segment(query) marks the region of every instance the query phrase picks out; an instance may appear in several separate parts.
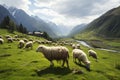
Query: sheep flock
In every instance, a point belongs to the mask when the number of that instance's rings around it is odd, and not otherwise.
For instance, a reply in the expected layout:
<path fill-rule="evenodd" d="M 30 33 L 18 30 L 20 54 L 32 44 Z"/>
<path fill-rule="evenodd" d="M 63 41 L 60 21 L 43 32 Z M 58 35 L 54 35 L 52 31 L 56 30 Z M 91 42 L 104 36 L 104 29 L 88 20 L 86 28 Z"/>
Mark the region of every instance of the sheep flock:
<path fill-rule="evenodd" d="M 50 62 L 50 66 L 54 66 L 53 60 L 54 61 L 55 59 L 58 63 L 59 60 L 61 62 L 62 60 L 62 66 L 63 68 L 66 63 L 66 65 L 69 69 L 69 58 L 72 58 L 73 60 L 73 62 L 77 62 L 78 60 L 78 63 L 85 65 L 86 68 L 90 70 L 90 65 L 91 63 L 88 57 L 89 55 L 89 57 L 92 56 L 97 62 L 98 56 L 97 58 L 97 54 L 94 50 L 90 49 L 88 50 L 88 54 L 85 53 L 84 50 L 81 49 L 81 45 L 78 43 L 71 42 L 67 41 L 57 41 L 55 42 L 46 40 L 32 39 L 33 38 L 28 39 L 24 37 L 20 37 L 19 35 L 16 35 L 13 37 L 9 35 L 3 36 L 0 35 L 0 45 L 4 44 L 5 42 L 9 44 L 16 42 L 17 42 L 17 45 L 18 49 L 22 49 L 27 50 L 25 49 L 33 50 L 34 46 L 34 44 L 37 44 L 38 46 L 36 50 L 36 52 L 42 53 L 42 56 L 43 54 L 45 58 Z M 68 46 L 72 49 L 71 53 L 68 48 Z M 69 54 L 73 53 L 72 54 L 72 55 Z M 73 57 L 70 57 L 71 56 Z"/>

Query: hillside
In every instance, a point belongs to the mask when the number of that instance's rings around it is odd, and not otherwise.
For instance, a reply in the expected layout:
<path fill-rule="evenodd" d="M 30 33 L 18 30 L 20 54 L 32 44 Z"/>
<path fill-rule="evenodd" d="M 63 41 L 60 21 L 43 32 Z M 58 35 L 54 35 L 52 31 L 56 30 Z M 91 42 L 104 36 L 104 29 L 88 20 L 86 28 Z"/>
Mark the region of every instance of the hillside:
<path fill-rule="evenodd" d="M 92 32 L 95 34 L 93 35 L 99 36 L 105 38 L 120 38 L 120 7 L 118 7 L 113 9 L 112 9 L 107 12 L 98 18 L 93 21 L 89 24 L 88 23 L 88 27 L 84 32 L 83 30 L 83 34 L 85 32 L 89 32 L 87 33 Z"/>
<path fill-rule="evenodd" d="M 72 51 L 72 47 L 68 45 L 63 45 L 69 49 L 69 53 L 70 57 L 69 58 L 69 62 L 70 68 L 62 67 L 61 68 L 61 63 L 56 61 L 52 61 L 54 62 L 54 67 L 49 67 L 50 63 L 49 62 L 40 52 L 38 53 L 37 54 L 36 50 L 39 45 L 38 43 L 34 43 L 33 45 L 33 49 L 21 49 L 17 48 L 18 42 L 19 41 L 15 41 L 12 43 L 7 43 L 7 41 L 4 36 L 8 34 L 12 36 L 16 35 L 20 35 L 28 39 L 32 38 L 33 39 L 43 41 L 45 41 L 45 39 L 40 38 L 26 35 L 16 32 L 13 34 L 8 33 L 6 30 L 2 29 L 0 29 L 0 35 L 2 35 L 5 41 L 3 44 L 0 44 L 0 80 L 17 80 L 15 79 L 22 80 L 28 80 L 26 79 L 35 80 L 94 80 L 120 80 L 120 75 L 119 77 L 120 71 L 119 72 L 120 68 L 120 54 L 118 53 L 109 52 L 100 50 L 98 49 L 94 49 L 98 54 L 98 56 L 99 58 L 97 63 L 92 57 L 88 57 L 91 62 L 91 71 L 86 70 L 84 66 L 85 65 L 80 65 L 79 63 L 75 63 L 73 62 Z M 88 48 L 81 45 L 82 50 L 86 53 L 87 57 L 88 55 L 87 53 L 88 49 Z M 83 72 L 78 73 L 74 73 L 73 70 L 79 70 Z M 47 44 L 41 44 L 43 45 L 50 46 L 54 46 L 51 44 L 52 45 Z M 21 37 L 20 39 L 22 39 Z"/>

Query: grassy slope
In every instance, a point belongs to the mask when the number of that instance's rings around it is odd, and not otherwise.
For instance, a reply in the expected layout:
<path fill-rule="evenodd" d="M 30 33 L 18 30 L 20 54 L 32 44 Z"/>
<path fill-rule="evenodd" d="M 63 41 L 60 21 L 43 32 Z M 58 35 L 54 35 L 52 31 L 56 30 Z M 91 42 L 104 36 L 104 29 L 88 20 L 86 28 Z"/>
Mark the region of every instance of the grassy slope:
<path fill-rule="evenodd" d="M 95 50 L 98 54 L 99 58 L 99 62 L 94 62 L 96 61 L 92 58 L 91 57 L 89 58 L 91 62 L 91 70 L 90 72 L 85 69 L 85 68 L 75 64 L 72 60 L 72 48 L 69 46 L 65 46 L 69 49 L 70 59 L 69 57 L 70 70 L 66 68 L 61 68 L 61 65 L 55 61 L 54 60 L 55 66 L 54 68 L 51 68 L 50 69 L 48 60 L 46 60 L 42 54 L 38 53 L 35 52 L 36 48 L 37 48 L 38 44 L 34 44 L 33 49 L 33 50 L 18 49 L 17 46 L 18 42 L 11 43 L 7 43 L 5 42 L 4 44 L 0 45 L 0 80 L 29 80 L 27 79 L 32 80 L 120 80 L 120 75 L 119 77 L 120 71 L 120 70 L 119 70 L 115 68 L 115 64 L 119 64 L 120 66 L 120 54 L 104 51 L 99 50 L 95 49 Z M 73 74 L 71 70 L 74 68 L 76 68 L 81 70 L 85 73 L 83 74 Z M 0 30 L 0 34 L 8 34 L 6 31 Z M 87 48 L 83 46 L 81 46 L 83 50 L 87 53 Z M 7 33 L 4 33 L 5 32 Z"/>
<path fill-rule="evenodd" d="M 93 47 L 107 48 L 117 50 L 119 51 L 120 49 L 120 38 L 115 38 L 117 39 L 113 38 L 105 38 L 99 37 L 95 35 L 94 31 L 88 31 L 90 32 L 85 31 L 85 32 L 78 34 L 74 36 L 74 39 L 80 40 L 84 40 L 88 42 L 88 44 L 95 46 Z"/>

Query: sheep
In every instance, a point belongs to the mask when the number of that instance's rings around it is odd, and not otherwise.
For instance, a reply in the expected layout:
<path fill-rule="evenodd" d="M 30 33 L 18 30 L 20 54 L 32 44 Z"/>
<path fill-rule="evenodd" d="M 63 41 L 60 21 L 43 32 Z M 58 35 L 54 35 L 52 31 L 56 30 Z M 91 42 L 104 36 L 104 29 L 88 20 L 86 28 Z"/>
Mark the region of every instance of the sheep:
<path fill-rule="evenodd" d="M 25 43 L 24 40 L 20 40 L 18 46 L 18 48 L 23 48 Z"/>
<path fill-rule="evenodd" d="M 86 54 L 84 54 L 86 53 L 79 49 L 73 49 L 72 54 L 73 52 L 73 61 L 77 62 L 76 61 L 77 58 L 81 65 L 81 61 L 85 64 L 87 69 L 90 70 L 90 61 L 88 59 Z"/>
<path fill-rule="evenodd" d="M 33 41 L 33 39 L 29 39 L 29 41 Z"/>
<path fill-rule="evenodd" d="M 34 42 L 30 41 L 26 43 L 24 48 L 31 48 L 32 50 L 33 46 L 33 43 Z"/>
<path fill-rule="evenodd" d="M 88 50 L 89 56 L 90 57 L 91 56 L 96 59 L 96 63 L 97 61 L 98 57 L 97 59 L 97 54 L 94 50 L 90 49 Z"/>
<path fill-rule="evenodd" d="M 0 44 L 3 44 L 4 42 L 4 41 L 1 37 L 0 39 Z"/>
<path fill-rule="evenodd" d="M 72 44 L 72 48 L 75 49 L 76 47 L 76 45 L 74 44 Z"/>
<path fill-rule="evenodd" d="M 28 41 L 25 37 L 24 40 L 23 38 L 24 42 L 28 42 Z"/>
<path fill-rule="evenodd" d="M 76 44 L 76 48 L 79 49 L 80 49 L 80 44 Z"/>
<path fill-rule="evenodd" d="M 14 38 L 18 38 L 18 35 L 15 35 Z"/>
<path fill-rule="evenodd" d="M 4 36 L 7 38 L 13 38 L 9 35 Z"/>
<path fill-rule="evenodd" d="M 63 68 L 65 63 L 66 62 L 68 69 L 69 67 L 68 60 L 69 56 L 69 52 L 67 48 L 62 46 L 53 46 L 49 47 L 42 45 L 41 45 L 37 48 L 36 52 L 42 52 L 42 53 L 45 57 L 46 58 L 50 61 L 50 66 L 53 66 L 55 64 L 51 61 L 55 60 L 59 61 L 62 60 L 63 61 L 62 66 Z"/>
<path fill-rule="evenodd" d="M 13 39 L 11 38 L 7 38 L 8 43 L 12 43 L 13 41 Z"/>

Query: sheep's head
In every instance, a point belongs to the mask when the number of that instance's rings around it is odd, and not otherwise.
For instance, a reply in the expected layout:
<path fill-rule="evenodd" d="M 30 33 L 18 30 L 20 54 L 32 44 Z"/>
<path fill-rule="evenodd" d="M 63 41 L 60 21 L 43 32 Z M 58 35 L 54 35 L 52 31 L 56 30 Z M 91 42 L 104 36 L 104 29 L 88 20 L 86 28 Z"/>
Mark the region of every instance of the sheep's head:
<path fill-rule="evenodd" d="M 90 61 L 89 61 L 87 62 L 86 63 L 86 67 L 90 72 Z"/>
<path fill-rule="evenodd" d="M 45 47 L 41 45 L 37 48 L 36 52 L 42 52 L 44 48 Z"/>

